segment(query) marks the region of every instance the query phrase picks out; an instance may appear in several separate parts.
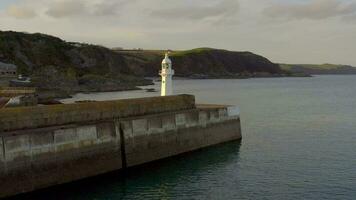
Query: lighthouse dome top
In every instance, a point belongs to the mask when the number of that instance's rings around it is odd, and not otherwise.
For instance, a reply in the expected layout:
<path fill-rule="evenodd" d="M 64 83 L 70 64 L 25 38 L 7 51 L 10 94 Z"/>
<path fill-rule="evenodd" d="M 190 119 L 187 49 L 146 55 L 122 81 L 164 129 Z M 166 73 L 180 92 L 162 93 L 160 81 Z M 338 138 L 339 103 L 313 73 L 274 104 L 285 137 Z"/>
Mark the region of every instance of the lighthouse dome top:
<path fill-rule="evenodd" d="M 168 52 L 165 54 L 165 58 L 163 59 L 162 64 L 172 64 L 172 62 L 169 57 L 169 53 Z"/>

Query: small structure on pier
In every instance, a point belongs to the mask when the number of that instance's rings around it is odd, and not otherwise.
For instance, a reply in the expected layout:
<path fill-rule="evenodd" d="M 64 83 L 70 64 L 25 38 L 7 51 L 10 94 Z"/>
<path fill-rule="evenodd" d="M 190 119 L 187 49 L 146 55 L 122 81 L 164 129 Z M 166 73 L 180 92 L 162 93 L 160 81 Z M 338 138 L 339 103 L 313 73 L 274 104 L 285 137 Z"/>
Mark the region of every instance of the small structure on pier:
<path fill-rule="evenodd" d="M 27 87 L 27 88 L 32 86 L 32 82 L 30 77 L 27 77 L 20 74 L 17 79 L 13 79 L 9 81 L 9 85 L 12 87 Z"/>
<path fill-rule="evenodd" d="M 172 78 L 175 73 L 173 69 L 172 68 L 172 62 L 169 57 L 169 53 L 168 51 L 165 55 L 165 57 L 162 62 L 162 68 L 159 74 L 161 77 L 161 96 L 166 96 L 173 95 L 172 80 Z"/>

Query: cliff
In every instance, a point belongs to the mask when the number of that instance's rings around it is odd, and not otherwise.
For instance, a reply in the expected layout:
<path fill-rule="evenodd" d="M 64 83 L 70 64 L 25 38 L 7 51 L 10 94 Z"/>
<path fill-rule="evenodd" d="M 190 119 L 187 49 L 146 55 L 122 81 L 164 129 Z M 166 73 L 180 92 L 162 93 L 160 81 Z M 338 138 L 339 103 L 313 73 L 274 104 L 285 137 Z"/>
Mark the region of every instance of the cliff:
<path fill-rule="evenodd" d="M 267 76 L 283 76 L 291 74 L 280 69 L 278 64 L 273 63 L 266 58 L 249 52 L 236 52 L 232 51 L 208 48 L 199 48 L 186 51 L 173 51 L 170 56 L 174 64 L 174 68 L 177 76 L 195 78 L 233 78 Z M 143 50 L 132 51 L 118 50 L 116 52 L 136 62 L 141 63 L 140 74 L 146 76 L 157 76 L 157 73 L 160 68 L 160 64 L 162 57 L 163 51 L 141 51 Z"/>
<path fill-rule="evenodd" d="M 55 37 L 38 33 L 34 34 L 30 34 L 15 32 L 4 32 L 0 31 L 0 61 L 16 64 L 19 68 L 17 73 L 32 76 L 34 86 L 44 90 L 60 90 L 69 92 L 86 91 L 104 91 L 133 89 L 138 85 L 150 84 L 151 82 L 146 80 L 141 76 L 139 76 L 132 71 L 131 66 L 124 57 L 104 47 L 93 45 L 67 42 Z"/>
<path fill-rule="evenodd" d="M 287 71 L 289 71 L 293 73 L 303 73 L 316 75 L 321 74 L 356 74 L 356 67 L 354 67 L 347 65 L 324 64 L 320 65 L 302 64 L 301 64 L 280 64 L 281 68 Z"/>

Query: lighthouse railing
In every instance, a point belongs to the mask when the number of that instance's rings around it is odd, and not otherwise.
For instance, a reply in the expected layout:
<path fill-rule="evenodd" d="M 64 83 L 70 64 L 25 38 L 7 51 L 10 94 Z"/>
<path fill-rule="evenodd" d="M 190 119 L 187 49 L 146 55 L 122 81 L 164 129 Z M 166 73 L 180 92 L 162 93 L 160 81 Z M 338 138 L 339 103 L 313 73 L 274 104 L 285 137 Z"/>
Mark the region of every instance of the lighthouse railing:
<path fill-rule="evenodd" d="M 159 71 L 159 75 L 174 75 L 175 73 L 176 72 L 172 69 L 163 69 Z"/>

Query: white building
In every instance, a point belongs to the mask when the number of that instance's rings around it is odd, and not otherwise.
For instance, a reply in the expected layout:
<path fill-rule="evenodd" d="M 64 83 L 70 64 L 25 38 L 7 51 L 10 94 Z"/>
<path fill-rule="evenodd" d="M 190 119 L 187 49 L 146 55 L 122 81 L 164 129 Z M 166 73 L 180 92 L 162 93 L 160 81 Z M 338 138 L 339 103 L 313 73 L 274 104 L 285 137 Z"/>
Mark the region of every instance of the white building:
<path fill-rule="evenodd" d="M 0 62 L 0 77 L 16 77 L 17 71 L 17 66 L 12 64 L 8 64 L 6 63 Z"/>
<path fill-rule="evenodd" d="M 168 52 L 165 55 L 165 57 L 162 62 L 162 68 L 159 74 L 161 77 L 161 96 L 168 96 L 173 94 L 172 81 L 172 76 L 174 75 L 174 71 L 172 68 L 172 62 L 169 57 Z"/>

